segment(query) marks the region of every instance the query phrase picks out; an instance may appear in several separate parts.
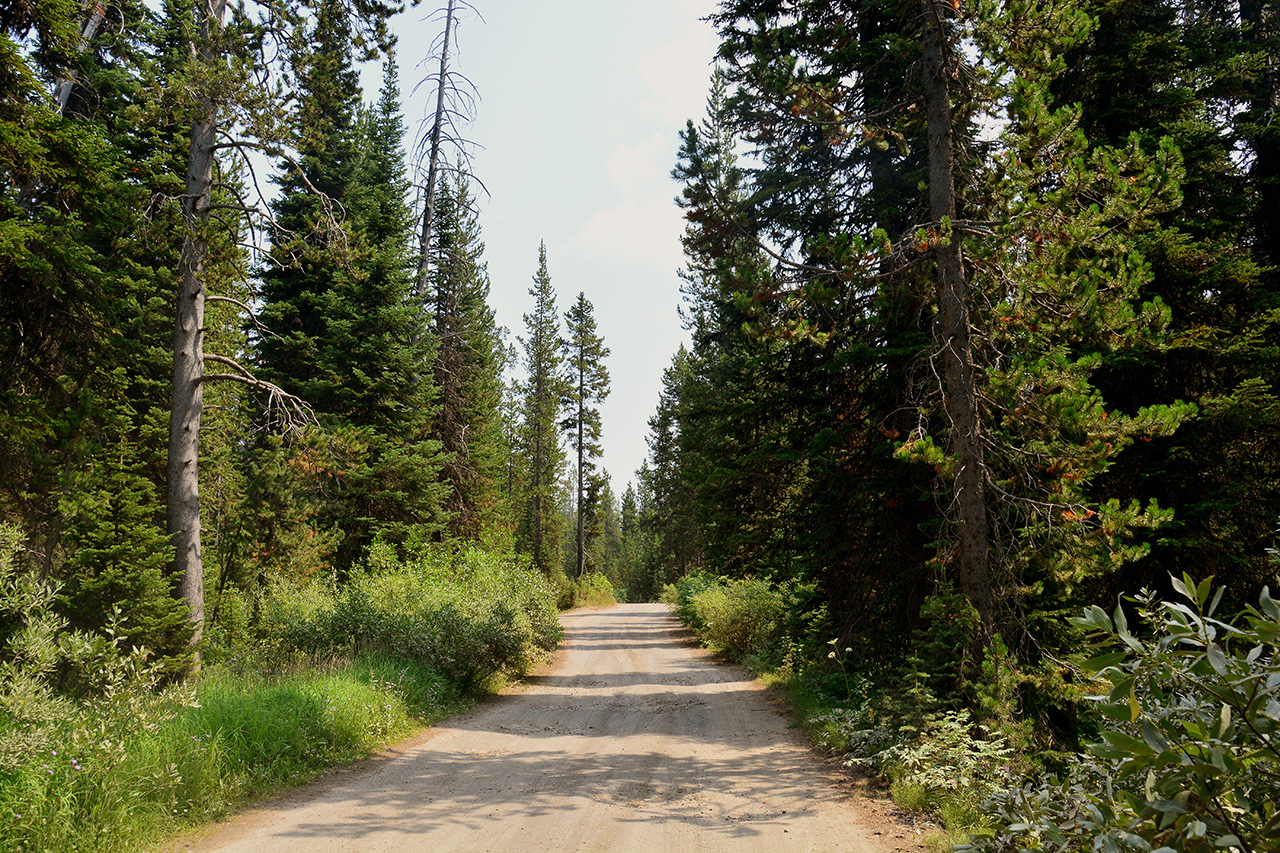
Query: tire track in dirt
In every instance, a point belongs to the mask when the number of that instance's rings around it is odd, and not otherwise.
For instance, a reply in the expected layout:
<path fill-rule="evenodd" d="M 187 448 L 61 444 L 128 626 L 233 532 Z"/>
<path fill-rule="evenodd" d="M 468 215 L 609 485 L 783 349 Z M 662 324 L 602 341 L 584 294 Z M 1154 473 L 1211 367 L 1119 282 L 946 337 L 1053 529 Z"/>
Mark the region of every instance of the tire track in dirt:
<path fill-rule="evenodd" d="M 736 668 L 719 664 L 687 641 L 687 633 L 662 605 L 621 605 L 563 614 L 567 638 L 555 660 L 524 683 L 368 763 L 239 816 L 182 845 L 187 848 L 224 853 L 367 851 L 466 853 L 525 851 L 844 851 L 882 853 L 916 847 L 913 831 L 893 821 L 884 803 L 853 796 L 842 777 L 812 753 L 767 690 Z"/>

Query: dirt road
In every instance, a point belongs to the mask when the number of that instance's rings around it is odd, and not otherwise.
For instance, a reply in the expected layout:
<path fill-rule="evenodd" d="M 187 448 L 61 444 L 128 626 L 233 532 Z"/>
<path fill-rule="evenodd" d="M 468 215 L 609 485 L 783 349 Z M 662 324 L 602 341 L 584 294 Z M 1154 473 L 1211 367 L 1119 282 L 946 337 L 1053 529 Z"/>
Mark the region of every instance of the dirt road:
<path fill-rule="evenodd" d="M 563 616 L 567 640 L 554 661 L 522 686 L 441 725 L 377 761 L 239 817 L 188 843 L 193 850 L 235 853 L 386 851 L 406 852 L 555 851 L 846 851 L 876 853 L 912 849 L 916 839 L 886 816 L 886 805 L 852 797 L 833 770 L 812 754 L 769 693 L 736 669 L 719 664 L 688 643 L 682 630 L 663 605 L 623 605 L 602 610 L 574 611 Z"/>

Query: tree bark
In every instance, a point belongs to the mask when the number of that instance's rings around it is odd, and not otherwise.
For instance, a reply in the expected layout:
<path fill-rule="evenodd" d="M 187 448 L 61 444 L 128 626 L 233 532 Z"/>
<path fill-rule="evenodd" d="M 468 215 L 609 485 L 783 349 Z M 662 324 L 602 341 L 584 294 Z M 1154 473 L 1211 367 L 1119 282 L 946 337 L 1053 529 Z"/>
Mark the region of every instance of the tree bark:
<path fill-rule="evenodd" d="M 182 208 L 185 233 L 178 266 L 178 290 L 167 470 L 167 528 L 174 551 L 173 573 L 179 578 L 179 591 L 188 608 L 193 628 L 193 671 L 199 671 L 204 619 L 204 578 L 202 557 L 199 494 L 199 439 L 203 402 L 203 344 L 205 301 L 205 259 L 209 250 L 205 230 L 208 223 L 216 151 L 217 105 L 211 92 L 203 91 L 191 132 L 188 170 Z M 227 0 L 205 0 L 199 56 L 203 65 L 210 69 L 218 62 L 212 44 L 223 24 Z"/>
<path fill-rule="evenodd" d="M 960 587 L 989 628 L 993 621 L 992 586 L 989 562 L 989 524 L 985 493 L 981 425 L 970 329 L 968 286 L 959 236 L 955 233 L 942 234 L 933 249 L 936 261 L 941 351 L 944 363 L 944 404 L 951 426 L 951 450 L 959 461 L 952 485 L 957 534 Z M 955 157 L 953 149 L 949 49 L 942 5 L 936 0 L 922 0 L 930 217 L 942 232 L 944 223 L 956 218 Z"/>
<path fill-rule="evenodd" d="M 577 547 L 576 574 L 580 579 L 585 573 L 585 521 L 583 504 L 585 488 L 584 467 L 584 450 L 585 384 L 585 368 L 580 364 L 579 369 L 577 427 L 577 527 L 576 531 Z"/>
<path fill-rule="evenodd" d="M 446 17 L 437 82 L 437 100 L 430 142 L 428 172 L 420 241 L 419 264 L 416 282 L 416 289 L 419 300 L 425 304 L 428 291 L 428 280 L 430 245 L 435 215 L 436 188 L 441 144 L 441 136 L 445 112 L 445 96 L 448 79 L 448 61 L 450 40 L 453 27 L 455 0 L 447 0 Z"/>

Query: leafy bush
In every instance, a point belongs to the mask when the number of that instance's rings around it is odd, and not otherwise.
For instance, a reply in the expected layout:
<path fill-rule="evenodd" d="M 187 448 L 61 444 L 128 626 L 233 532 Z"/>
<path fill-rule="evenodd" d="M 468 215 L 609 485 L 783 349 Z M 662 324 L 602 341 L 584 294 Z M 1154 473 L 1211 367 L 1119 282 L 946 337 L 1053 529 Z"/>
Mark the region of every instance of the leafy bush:
<path fill-rule="evenodd" d="M 894 798 L 902 805 L 934 813 L 952 830 L 971 831 L 981 824 L 981 803 L 989 796 L 1007 785 L 1015 762 L 1014 749 L 1004 737 L 986 732 L 979 726 L 975 726 L 966 709 L 928 716 L 918 730 L 905 725 L 899 732 L 906 738 L 879 753 L 876 757 L 891 779 Z"/>
<path fill-rule="evenodd" d="M 172 833 L 175 827 L 221 816 L 234 805 L 306 779 L 328 766 L 366 756 L 425 721 L 437 720 L 461 706 L 455 690 L 434 673 L 415 664 L 386 657 L 366 657 L 325 672 L 307 672 L 272 681 L 258 675 L 205 672 L 193 705 L 176 708 L 162 720 L 151 713 L 126 729 L 98 716 L 100 707 L 87 707 L 64 738 L 0 772 L 0 851 L 124 851 L 140 849 L 147 840 Z"/>
<path fill-rule="evenodd" d="M 558 584 L 557 606 L 564 611 L 579 606 L 602 607 L 618 603 L 618 597 L 612 584 L 605 575 L 598 571 L 589 573 L 575 579 L 560 577 Z"/>
<path fill-rule="evenodd" d="M 109 616 L 102 636 L 73 631 L 51 608 L 59 591 L 20 564 L 21 536 L 13 526 L 0 525 L 0 826 L 0 851 L 20 850 L 96 849 L 96 834 L 81 832 L 90 815 L 132 808 L 136 795 L 132 790 L 107 789 L 99 782 L 118 778 L 116 770 L 132 758 L 139 741 L 166 724 L 193 701 L 190 688 L 177 684 L 160 689 L 160 671 L 144 648 L 123 649 L 119 613 Z M 54 690 L 55 680 L 71 693 Z"/>
<path fill-rule="evenodd" d="M 747 578 L 731 580 L 705 589 L 693 596 L 693 603 L 703 626 L 702 637 L 713 650 L 731 657 L 738 658 L 748 654 L 762 654 L 780 639 L 789 612 L 787 591 L 773 586 L 764 580 Z"/>
<path fill-rule="evenodd" d="M 703 643 L 717 653 L 733 659 L 741 659 L 747 656 L 777 656 L 781 653 L 787 621 L 792 610 L 793 601 L 788 589 L 777 587 L 762 579 L 723 579 L 696 572 L 681 579 L 674 589 L 675 610 L 679 618 L 695 632 Z"/>
<path fill-rule="evenodd" d="M 677 617 L 700 637 L 706 626 L 698 612 L 694 599 L 699 593 L 720 583 L 720 579 L 702 572 L 695 572 L 680 579 L 675 586 L 675 599 L 674 604 Z"/>
<path fill-rule="evenodd" d="M 1257 604 L 1228 622 L 1214 617 L 1224 591 L 1184 577 L 1173 585 L 1190 603 L 1160 601 L 1148 591 L 1134 599 L 1144 630 L 1131 631 L 1122 605 L 1110 616 L 1096 605 L 1072 622 L 1089 633 L 1098 654 L 1085 665 L 1098 691 L 1093 700 L 1112 724 L 1088 750 L 1094 760 L 1080 764 L 1064 781 L 1054 779 L 996 794 L 986 807 L 996 829 L 962 849 L 976 853 L 1038 849 L 1117 851 L 1280 850 L 1280 747 L 1275 739 L 1280 726 L 1280 607 L 1264 588 Z"/>
<path fill-rule="evenodd" d="M 269 644 L 324 657 L 378 652 L 421 662 L 466 690 L 473 689 L 498 672 L 520 674 L 557 645 L 561 633 L 552 589 L 541 574 L 518 563 L 513 555 L 498 555 L 476 549 L 453 552 L 426 550 L 405 563 L 396 559 L 389 548 L 374 547 L 367 571 L 354 573 L 341 590 L 318 585 L 302 591 L 279 590 L 262 604 L 263 625 Z"/>

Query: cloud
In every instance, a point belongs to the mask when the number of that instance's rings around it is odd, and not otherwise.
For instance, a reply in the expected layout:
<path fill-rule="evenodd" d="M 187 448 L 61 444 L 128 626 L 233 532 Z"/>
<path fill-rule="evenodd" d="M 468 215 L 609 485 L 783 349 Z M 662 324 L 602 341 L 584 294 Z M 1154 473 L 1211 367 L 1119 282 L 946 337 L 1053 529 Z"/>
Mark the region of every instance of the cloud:
<path fill-rule="evenodd" d="M 638 60 L 637 70 L 650 95 L 639 103 L 639 111 L 643 118 L 676 128 L 682 127 L 687 119 L 696 119 L 702 115 L 705 105 L 705 94 L 711 71 L 710 63 L 718 47 L 718 41 L 714 31 L 708 24 L 703 23 Z"/>
<path fill-rule="evenodd" d="M 670 196 L 669 163 L 675 159 L 674 143 L 662 134 L 655 134 L 649 138 L 635 145 L 618 145 L 610 155 L 606 167 L 610 182 L 623 200 L 634 201 L 644 198 L 653 200 L 660 185 L 662 194 Z"/>
<path fill-rule="evenodd" d="M 654 268 L 669 276 L 681 265 L 682 257 L 679 239 L 682 227 L 681 213 L 671 204 L 624 202 L 616 206 L 596 212 L 588 222 L 566 242 L 564 249 L 573 254 Z"/>
<path fill-rule="evenodd" d="M 609 256 L 634 262 L 642 258 L 649 264 L 660 264 L 668 274 L 681 264 L 680 235 L 682 231 L 682 215 L 673 202 L 675 187 L 669 176 L 675 148 L 666 134 L 659 132 L 633 145 L 623 144 L 616 146 L 607 160 L 606 169 L 609 181 L 616 193 L 617 204 L 597 210 L 586 224 L 567 240 L 565 248 L 572 252 L 596 257 Z"/>

